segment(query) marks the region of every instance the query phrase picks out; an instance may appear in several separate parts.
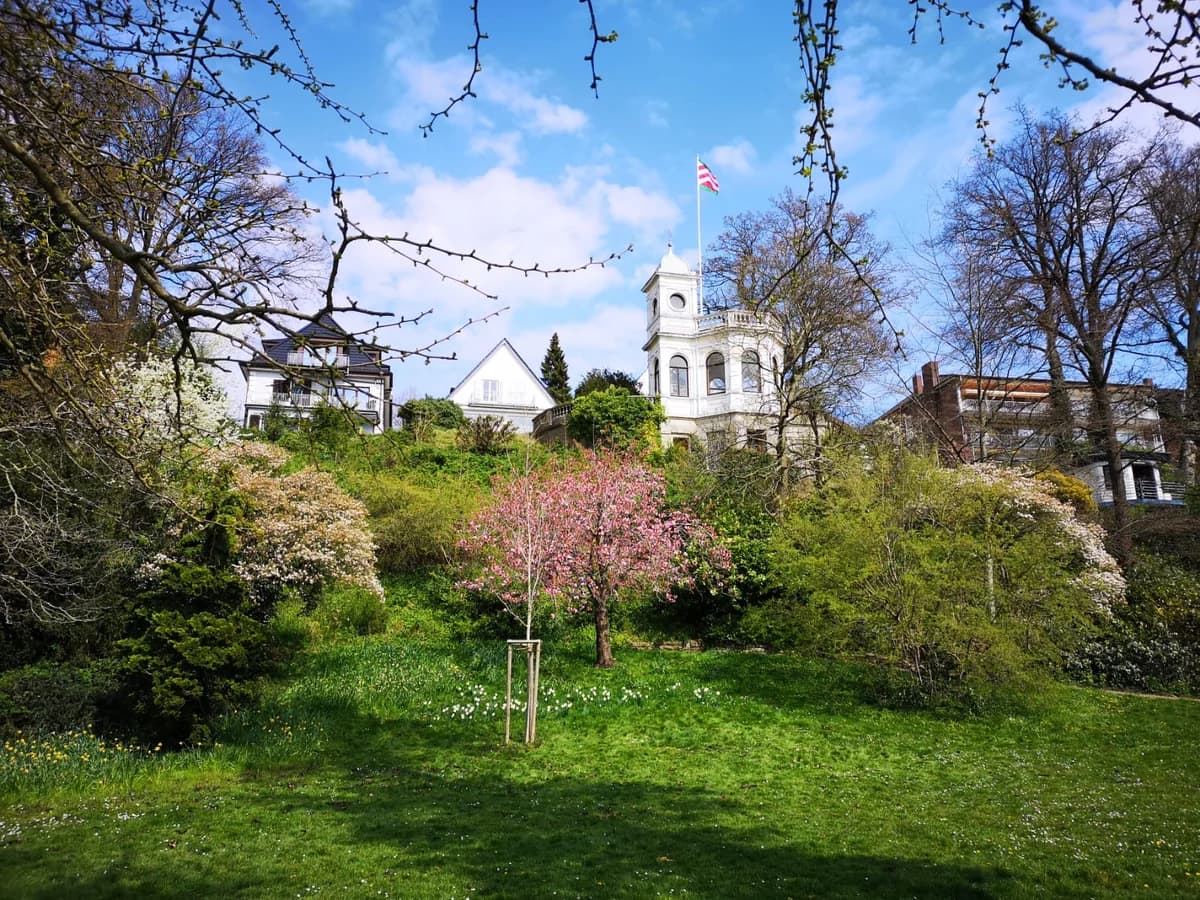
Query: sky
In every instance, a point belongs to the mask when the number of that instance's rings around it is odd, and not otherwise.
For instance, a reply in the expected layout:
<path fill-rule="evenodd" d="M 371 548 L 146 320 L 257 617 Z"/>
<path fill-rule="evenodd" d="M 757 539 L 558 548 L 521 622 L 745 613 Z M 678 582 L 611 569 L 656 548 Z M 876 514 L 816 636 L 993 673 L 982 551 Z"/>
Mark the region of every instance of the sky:
<path fill-rule="evenodd" d="M 248 89 L 265 95 L 265 116 L 305 158 L 333 160 L 351 216 L 369 232 L 401 234 L 501 262 L 567 269 L 620 252 L 620 259 L 565 276 L 527 276 L 434 257 L 443 270 L 479 286 L 472 292 L 377 245 L 358 245 L 343 261 L 337 296 L 408 319 L 430 309 L 419 322 L 389 329 L 379 339 L 400 351 L 426 347 L 453 360 L 394 357 L 395 397 L 445 396 L 496 343 L 506 337 L 536 373 L 553 332 L 560 338 L 574 384 L 593 366 L 639 373 L 644 369 L 645 309 L 641 288 L 670 242 L 694 268 L 698 251 L 695 160 L 699 154 L 720 181 L 720 195 L 704 194 L 701 205 L 702 241 L 712 242 L 727 216 L 764 209 L 783 188 L 804 189 L 794 163 L 807 117 L 790 4 L 776 0 L 595 0 L 598 29 L 619 36 L 596 50 L 599 96 L 592 93 L 588 6 L 559 0 L 479 0 L 481 69 L 474 80 L 475 94 L 423 137 L 420 128 L 471 77 L 474 30 L 468 1 L 289 0 L 287 12 L 314 68 L 338 101 L 364 115 L 371 127 L 345 122 L 277 79 L 259 83 L 246 74 Z M 933 18 L 922 19 L 913 45 L 911 5 L 903 0 L 843 1 L 842 51 L 832 72 L 838 160 L 850 170 L 841 198 L 849 210 L 872 213 L 872 229 L 902 263 L 922 239 L 935 232 L 948 182 L 966 174 L 980 145 L 975 113 L 1004 41 L 992 0 L 974 2 L 986 28 L 947 21 L 941 41 Z M 1058 109 L 1090 116 L 1114 100 L 1105 90 L 1063 91 L 1032 45 L 1016 49 L 989 109 L 990 135 L 1003 142 L 1018 101 L 1037 113 Z M 1128 3 L 1048 0 L 1063 39 L 1132 75 L 1149 64 Z M 886 409 L 921 362 L 938 352 L 928 335 L 933 298 L 915 289 L 896 319 L 908 337 L 894 379 L 865 388 L 859 417 Z M 329 198 L 320 185 L 296 186 L 321 211 L 316 222 L 330 230 Z M 252 23 L 268 41 L 274 25 L 265 0 L 251 0 Z M 1162 120 L 1150 110 L 1135 107 L 1126 118 L 1132 126 L 1154 130 Z M 296 164 L 280 156 L 279 169 L 292 172 Z"/>

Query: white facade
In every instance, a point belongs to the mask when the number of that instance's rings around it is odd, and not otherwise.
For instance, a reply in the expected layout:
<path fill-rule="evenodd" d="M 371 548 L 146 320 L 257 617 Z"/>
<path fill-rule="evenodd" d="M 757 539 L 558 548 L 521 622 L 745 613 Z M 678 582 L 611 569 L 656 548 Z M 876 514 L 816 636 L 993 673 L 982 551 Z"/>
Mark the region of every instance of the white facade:
<path fill-rule="evenodd" d="M 778 404 L 773 388 L 773 370 L 779 366 L 779 340 L 772 320 L 744 310 L 730 310 L 705 314 L 700 308 L 699 278 L 668 246 L 668 251 L 642 289 L 646 297 L 647 337 L 643 349 L 647 354 L 647 367 L 643 379 L 643 392 L 660 399 L 667 417 L 661 429 L 664 446 L 700 442 L 714 450 L 736 445 L 763 448 L 774 443 Z M 785 436 L 792 449 L 813 439 L 804 426 L 789 424 Z"/>
<path fill-rule="evenodd" d="M 252 429 L 263 428 L 268 412 L 276 410 L 291 418 L 309 418 L 313 409 L 323 404 L 354 411 L 364 433 L 377 433 L 391 428 L 391 369 L 383 362 L 381 349 L 356 339 L 326 314 L 291 336 L 263 340 L 261 351 L 240 365 L 247 383 L 242 426 Z"/>
<path fill-rule="evenodd" d="M 275 405 L 289 413 L 301 417 L 306 416 L 311 408 L 323 402 L 356 410 L 361 413 L 381 413 L 384 408 L 386 385 L 384 376 L 351 376 L 331 379 L 323 371 L 317 378 L 305 379 L 301 377 L 285 379 L 275 369 L 247 369 L 247 378 L 244 427 L 261 428 L 261 418 L 271 406 Z M 368 434 L 378 430 L 375 423 L 365 423 L 364 429 Z"/>
<path fill-rule="evenodd" d="M 1134 459 L 1122 457 L 1122 475 L 1126 500 L 1130 502 L 1152 502 L 1175 503 L 1183 500 L 1167 489 L 1167 485 L 1163 480 L 1156 460 Z M 1104 505 L 1113 503 L 1113 489 L 1108 465 L 1098 460 L 1087 465 L 1071 470 L 1070 474 L 1091 486 L 1097 504 Z"/>
<path fill-rule="evenodd" d="M 521 433 L 532 433 L 533 419 L 540 412 L 555 406 L 555 402 L 541 381 L 505 338 L 500 341 L 448 396 L 463 409 L 467 418 L 472 419 L 487 415 L 499 416 L 513 423 Z"/>

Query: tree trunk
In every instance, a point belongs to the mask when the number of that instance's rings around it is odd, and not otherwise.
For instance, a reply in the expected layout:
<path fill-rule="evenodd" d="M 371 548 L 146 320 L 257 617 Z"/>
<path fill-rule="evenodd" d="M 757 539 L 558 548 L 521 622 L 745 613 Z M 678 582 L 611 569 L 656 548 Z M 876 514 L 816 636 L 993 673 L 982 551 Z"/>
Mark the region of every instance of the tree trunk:
<path fill-rule="evenodd" d="M 1105 386 L 1092 385 L 1092 404 L 1094 420 L 1089 429 L 1096 443 L 1104 448 L 1106 461 L 1109 467 L 1113 502 L 1113 547 L 1114 555 L 1123 567 L 1127 567 L 1132 558 L 1132 540 L 1128 530 L 1129 518 L 1128 499 L 1126 493 L 1120 441 L 1117 436 L 1112 409 L 1112 401 Z"/>
<path fill-rule="evenodd" d="M 596 668 L 612 668 L 614 664 L 612 653 L 607 598 L 599 597 L 594 597 L 592 602 L 594 617 L 596 641 Z"/>
<path fill-rule="evenodd" d="M 1187 330 L 1187 354 L 1185 372 L 1185 386 L 1181 412 L 1183 421 L 1181 432 L 1181 479 L 1188 486 L 1197 482 L 1194 459 L 1200 440 L 1200 314 L 1193 312 L 1189 318 Z"/>
<path fill-rule="evenodd" d="M 1050 382 L 1049 399 L 1053 448 L 1060 462 L 1072 452 L 1074 425 L 1074 418 L 1069 390 L 1067 389 L 1063 362 L 1055 342 L 1058 333 L 1052 329 L 1046 332 L 1046 340 L 1045 355 Z"/>

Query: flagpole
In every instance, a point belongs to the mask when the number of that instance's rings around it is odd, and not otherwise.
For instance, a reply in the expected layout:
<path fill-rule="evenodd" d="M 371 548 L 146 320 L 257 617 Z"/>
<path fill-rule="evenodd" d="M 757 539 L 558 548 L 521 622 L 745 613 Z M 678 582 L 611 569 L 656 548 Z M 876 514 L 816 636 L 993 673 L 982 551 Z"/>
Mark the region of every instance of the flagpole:
<path fill-rule="evenodd" d="M 703 314 L 704 310 L 703 301 L 703 249 L 701 229 L 701 192 L 699 176 L 700 158 L 697 153 L 696 160 L 696 190 L 697 224 L 698 262 L 698 313 Z"/>

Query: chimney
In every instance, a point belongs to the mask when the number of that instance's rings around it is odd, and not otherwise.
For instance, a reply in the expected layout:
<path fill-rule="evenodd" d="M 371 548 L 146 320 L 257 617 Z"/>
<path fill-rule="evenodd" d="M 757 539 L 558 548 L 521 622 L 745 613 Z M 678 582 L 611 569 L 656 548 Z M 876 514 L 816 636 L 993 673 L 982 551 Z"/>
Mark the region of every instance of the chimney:
<path fill-rule="evenodd" d="M 913 395 L 920 395 L 923 391 L 923 384 L 921 374 L 914 374 L 912 378 L 912 389 Z"/>
<path fill-rule="evenodd" d="M 938 366 L 938 362 L 931 360 L 923 365 L 921 373 L 925 389 L 931 391 L 937 387 L 939 379 Z"/>
<path fill-rule="evenodd" d="M 1145 387 L 1153 389 L 1154 387 L 1154 382 L 1152 378 L 1143 378 L 1143 384 Z"/>

